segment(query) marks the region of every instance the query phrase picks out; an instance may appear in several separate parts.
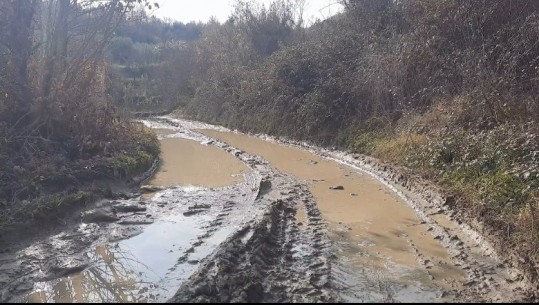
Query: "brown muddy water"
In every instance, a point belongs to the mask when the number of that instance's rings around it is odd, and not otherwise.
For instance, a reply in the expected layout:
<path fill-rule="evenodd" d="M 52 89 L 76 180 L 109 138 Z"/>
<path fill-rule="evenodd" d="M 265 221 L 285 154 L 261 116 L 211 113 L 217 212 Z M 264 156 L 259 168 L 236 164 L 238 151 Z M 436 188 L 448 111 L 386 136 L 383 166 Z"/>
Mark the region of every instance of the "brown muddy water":
<path fill-rule="evenodd" d="M 161 142 L 162 162 L 158 171 L 146 184 L 157 186 L 161 190 L 125 201 L 145 206 L 144 212 L 119 217 L 122 222 L 102 226 L 103 237 L 97 239 L 80 260 L 87 262 L 88 266 L 83 271 L 51 280 L 37 281 L 23 300 L 29 302 L 152 302 L 168 300 L 201 266 L 202 261 L 217 250 L 231 236 L 263 210 L 255 204 L 259 194 L 260 176 L 256 171 L 257 164 L 248 166 L 236 158 L 241 152 L 229 150 L 227 146 L 215 146 L 208 138 L 223 142 L 252 156 L 259 156 L 280 172 L 294 176 L 300 181 L 306 182 L 324 221 L 328 224 L 333 259 L 331 275 L 339 300 L 349 302 L 389 302 L 393 301 L 416 302 L 444 302 L 454 300 L 443 291 L 459 290 L 467 275 L 452 263 L 446 250 L 430 232 L 428 226 L 419 220 L 411 207 L 377 180 L 359 170 L 324 158 L 305 150 L 232 132 L 209 129 L 206 125 L 190 122 L 173 125 L 149 121 L 145 123 L 155 129 Z M 295 216 L 295 225 L 305 231 L 313 217 L 305 206 L 299 206 Z M 87 234 L 96 227 L 84 223 L 74 230 L 76 234 Z M 143 224 L 147 220 L 148 224 L 132 230 L 136 233 L 124 234 L 126 223 Z M 52 247 L 62 248 L 61 238 L 52 238 Z M 37 246 L 27 252 L 34 256 L 42 249 Z M 112 238 L 118 234 L 125 238 Z"/>
<path fill-rule="evenodd" d="M 243 174 L 250 171 L 245 165 L 231 155 L 216 147 L 202 144 L 197 141 L 179 138 L 165 138 L 161 140 L 161 156 L 162 164 L 160 169 L 148 183 L 157 186 L 166 187 L 174 185 L 194 185 L 208 187 L 222 187 L 242 182 Z"/>
<path fill-rule="evenodd" d="M 331 239 L 337 245 L 336 250 L 342 264 L 337 264 L 336 269 L 343 269 L 340 276 L 345 281 L 351 280 L 350 273 L 362 274 L 370 273 L 363 282 L 356 282 L 353 289 L 342 294 L 343 299 L 350 301 L 396 300 L 403 301 L 423 301 L 437 299 L 436 287 L 451 288 L 458 288 L 465 278 L 465 273 L 453 265 L 445 248 L 427 231 L 428 227 L 419 220 L 412 209 L 395 194 L 371 177 L 352 168 L 321 157 L 304 150 L 267 141 L 254 137 L 235 133 L 212 130 L 198 130 L 205 135 L 214 138 L 254 155 L 258 155 L 267 160 L 279 170 L 309 182 L 310 189 L 315 198 L 324 218 L 329 222 Z M 387 299 L 383 295 L 371 299 L 373 293 L 387 293 Z M 304 217 L 301 209 L 298 213 L 299 223 Z M 342 186 L 343 190 L 330 189 L 336 186 Z M 388 286 L 378 290 L 380 283 Z M 423 289 L 428 286 L 434 289 Z"/>

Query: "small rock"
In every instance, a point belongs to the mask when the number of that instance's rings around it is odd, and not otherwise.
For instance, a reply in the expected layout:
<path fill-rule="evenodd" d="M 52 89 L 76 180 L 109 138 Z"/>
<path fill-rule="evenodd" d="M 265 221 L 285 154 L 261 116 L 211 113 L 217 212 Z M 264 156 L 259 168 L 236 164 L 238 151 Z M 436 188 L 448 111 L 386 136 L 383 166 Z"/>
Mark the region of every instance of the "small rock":
<path fill-rule="evenodd" d="M 148 185 L 144 185 L 140 187 L 140 191 L 143 193 L 151 193 L 162 190 L 163 188 L 158 186 Z"/>
<path fill-rule="evenodd" d="M 116 205 L 112 208 L 116 209 L 116 211 L 122 213 L 137 212 L 141 212 L 146 211 L 146 207 L 138 206 L 140 205 L 130 204 L 118 204 L 120 205 Z"/>
<path fill-rule="evenodd" d="M 350 196 L 358 196 L 358 194 L 356 193 L 350 193 Z"/>
<path fill-rule="evenodd" d="M 184 212 L 183 215 L 186 216 L 191 216 L 205 211 L 203 210 L 191 210 Z"/>
<path fill-rule="evenodd" d="M 344 187 L 341 185 L 336 185 L 338 186 L 333 186 L 329 187 L 329 189 L 334 190 L 344 190 Z"/>
<path fill-rule="evenodd" d="M 211 207 L 211 205 L 207 204 L 196 204 L 192 206 L 189 206 L 188 208 L 189 210 L 206 209 L 210 209 Z"/>
<path fill-rule="evenodd" d="M 107 209 L 105 209 L 99 208 L 101 209 L 97 209 L 89 211 L 84 212 L 81 214 L 82 220 L 83 222 L 88 223 L 109 222 L 113 222 L 119 220 L 119 218 L 111 211 Z"/>
<path fill-rule="evenodd" d="M 452 207 L 454 206 L 456 202 L 456 198 L 453 196 L 449 196 L 445 198 L 445 202 L 442 204 L 446 206 Z"/>

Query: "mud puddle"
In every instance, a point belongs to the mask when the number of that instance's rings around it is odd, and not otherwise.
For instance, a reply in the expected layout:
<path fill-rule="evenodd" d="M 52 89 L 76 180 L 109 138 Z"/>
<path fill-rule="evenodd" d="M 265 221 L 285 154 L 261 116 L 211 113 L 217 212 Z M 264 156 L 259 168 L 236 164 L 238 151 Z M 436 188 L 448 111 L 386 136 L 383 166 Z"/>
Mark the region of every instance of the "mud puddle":
<path fill-rule="evenodd" d="M 197 141 L 193 140 L 174 137 L 161 139 L 161 156 L 162 162 L 161 167 L 154 177 L 148 183 L 157 186 L 166 187 L 174 185 L 184 185 L 188 184 L 209 187 L 221 187 L 231 185 L 242 182 L 243 174 L 250 171 L 243 163 L 224 151 L 213 146 L 204 145 Z"/>
<path fill-rule="evenodd" d="M 458 288 L 465 279 L 465 273 L 453 265 L 446 250 L 428 231 L 428 227 L 417 218 L 413 210 L 395 195 L 369 176 L 349 167 L 325 159 L 306 151 L 239 134 L 212 130 L 199 130 L 205 135 L 223 141 L 232 146 L 242 149 L 251 154 L 259 155 L 283 172 L 289 173 L 300 179 L 309 182 L 310 190 L 316 200 L 323 217 L 329 222 L 330 236 L 335 246 L 335 255 L 339 258 L 334 269 L 336 278 L 348 278 L 343 283 L 349 283 L 358 273 L 364 285 L 342 285 L 342 298 L 351 301 L 385 301 L 392 298 L 399 301 L 438 301 L 447 300 L 444 290 Z M 300 210 L 298 217 L 300 223 L 304 217 Z"/>
<path fill-rule="evenodd" d="M 223 226 L 215 223 L 222 207 L 219 203 L 212 206 L 205 205 L 206 202 L 217 200 L 215 194 L 209 194 L 204 188 L 187 188 L 169 189 L 156 193 L 152 201 L 147 205 L 157 205 L 152 213 L 161 214 L 156 220 L 129 238 L 118 242 L 99 242 L 94 249 L 85 254 L 88 267 L 84 271 L 50 281 L 37 282 L 25 301 L 31 302 L 141 302 L 164 301 L 171 297 L 177 289 L 198 267 L 198 261 L 206 256 L 233 231 L 233 227 Z M 104 228 L 106 232 L 113 232 L 119 228 L 112 227 Z M 198 215 L 190 215 L 194 211 L 198 211 Z M 179 206 L 166 208 L 175 203 Z"/>
<path fill-rule="evenodd" d="M 77 260 L 83 262 L 82 271 L 48 280 L 37 280 L 28 294 L 22 298 L 14 297 L 11 301 L 42 302 L 163 302 L 171 297 L 186 279 L 194 273 L 199 266 L 199 262 L 213 251 L 245 221 L 243 206 L 253 201 L 256 195 L 253 191 L 259 178 L 244 164 L 223 150 L 194 139 L 187 135 L 187 139 L 181 138 L 182 134 L 172 129 L 158 129 L 158 133 L 161 140 L 162 166 L 150 181 L 155 191 L 135 198 L 142 201 L 144 208 L 129 217 L 118 217 L 119 221 L 109 224 L 92 224 L 100 232 L 92 232 L 98 240 L 88 247 L 93 250 L 79 252 Z M 61 240 L 53 238 L 49 243 L 61 252 Z M 137 227 L 130 233 L 118 233 L 131 226 Z M 134 200 L 116 201 L 117 206 L 125 205 Z M 78 228 L 87 228 L 89 224 L 81 223 Z"/>

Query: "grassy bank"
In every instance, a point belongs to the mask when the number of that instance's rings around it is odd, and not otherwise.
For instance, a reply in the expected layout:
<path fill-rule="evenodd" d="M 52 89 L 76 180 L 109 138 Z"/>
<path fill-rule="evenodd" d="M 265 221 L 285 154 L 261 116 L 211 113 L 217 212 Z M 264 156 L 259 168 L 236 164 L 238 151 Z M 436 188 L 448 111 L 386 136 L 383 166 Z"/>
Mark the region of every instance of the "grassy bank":
<path fill-rule="evenodd" d="M 4 177 L 11 174 L 16 178 L 7 183 L 2 184 L 2 193 L 8 195 L 1 200 L 0 214 L 0 229 L 15 225 L 35 225 L 36 221 L 40 223 L 53 221 L 64 216 L 76 208 L 80 208 L 102 196 L 110 195 L 111 190 L 106 184 L 118 184 L 129 186 L 133 177 L 147 171 L 158 157 L 159 151 L 159 144 L 154 133 L 140 124 L 124 123 L 116 127 L 123 132 L 118 134 L 118 138 L 104 151 L 94 155 L 70 160 L 63 158 L 58 158 L 59 154 L 51 153 L 47 156 L 57 156 L 56 160 L 52 157 L 43 157 L 38 160 L 13 165 L 12 169 L 2 173 Z"/>
<path fill-rule="evenodd" d="M 521 267 L 531 279 L 537 279 L 538 274 L 539 250 L 539 131 L 536 123 L 532 121 L 523 124 L 505 123 L 488 129 L 464 128 L 454 118 L 443 115 L 451 111 L 451 106 L 446 104 L 437 106 L 422 115 L 413 114 L 401 119 L 391 131 L 361 132 L 351 135 L 346 142 L 346 148 L 356 152 L 374 156 L 384 161 L 408 168 L 440 186 L 450 196 L 455 199 L 449 207 L 459 215 L 461 220 L 468 222 L 478 221 L 486 231 L 481 232 L 494 243 L 501 254 L 514 258 L 513 263 Z"/>

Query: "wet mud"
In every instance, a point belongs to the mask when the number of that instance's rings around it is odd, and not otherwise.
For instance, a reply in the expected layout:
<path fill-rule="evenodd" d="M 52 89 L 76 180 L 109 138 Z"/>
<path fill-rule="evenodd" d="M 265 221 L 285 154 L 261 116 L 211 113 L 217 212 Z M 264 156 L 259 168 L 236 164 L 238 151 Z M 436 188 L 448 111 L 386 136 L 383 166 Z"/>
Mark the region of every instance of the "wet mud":
<path fill-rule="evenodd" d="M 290 174 L 308 184 L 309 190 L 315 198 L 323 219 L 328 223 L 330 237 L 332 241 L 335 260 L 334 275 L 335 279 L 343 279 L 340 291 L 341 297 L 349 301 L 385 301 L 389 298 L 400 301 L 443 301 L 451 298 L 450 289 L 458 289 L 465 278 L 465 272 L 452 264 L 447 251 L 435 238 L 407 204 L 372 177 L 347 166 L 301 149 L 238 134 L 213 130 L 199 130 L 204 134 L 220 140 L 253 154 L 262 156 L 279 170 Z M 354 278 L 355 274 L 362 274 L 363 285 L 345 285 Z"/>
<path fill-rule="evenodd" d="M 2 241 L 0 248 L 0 301 L 9 302 L 355 302 L 419 302 L 518 301 L 529 300 L 530 285 L 520 279 L 518 271 L 509 268 L 471 227 L 457 222 L 444 211 L 444 200 L 436 191 L 415 186 L 398 172 L 392 171 L 369 158 L 321 149 L 290 141 L 279 141 L 263 136 L 251 137 L 202 123 L 161 117 L 142 121 L 158 132 L 163 148 L 162 161 L 157 174 L 143 182 L 144 186 L 121 199 L 100 201 L 64 221 L 64 225 L 37 235 L 31 239 Z"/>

